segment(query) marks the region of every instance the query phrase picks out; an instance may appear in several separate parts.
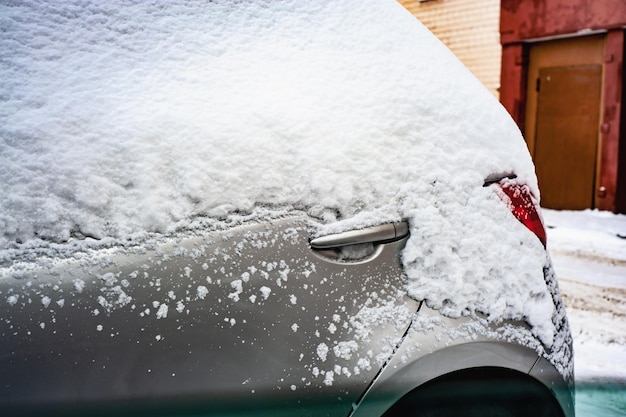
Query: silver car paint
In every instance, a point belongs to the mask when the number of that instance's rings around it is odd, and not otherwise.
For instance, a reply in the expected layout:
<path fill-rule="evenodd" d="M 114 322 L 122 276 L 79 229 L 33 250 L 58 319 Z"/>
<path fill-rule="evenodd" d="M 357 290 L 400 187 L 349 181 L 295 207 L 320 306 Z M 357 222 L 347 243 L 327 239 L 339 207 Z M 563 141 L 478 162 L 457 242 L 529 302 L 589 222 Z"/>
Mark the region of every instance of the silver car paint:
<path fill-rule="evenodd" d="M 230 409 L 242 406 L 242 410 L 264 408 L 268 399 L 281 408 L 298 407 L 301 401 L 314 403 L 325 397 L 330 398 L 324 412 L 345 417 L 391 355 L 410 323 L 419 304 L 403 296 L 403 275 L 397 255 L 405 240 L 373 246 L 364 259 L 339 261 L 333 251 L 313 251 L 310 247 L 307 219 L 300 217 L 235 228 L 229 231 L 169 239 L 145 249 L 107 250 L 53 263 L 49 268 L 33 265 L 16 279 L 15 268 L 3 268 L 0 284 L 0 337 L 0 408 L 46 410 L 57 404 L 104 404 L 124 410 L 125 402 L 140 410 L 142 402 L 198 402 Z"/>
<path fill-rule="evenodd" d="M 528 374 L 546 386 L 555 396 L 566 416 L 574 417 L 574 407 L 572 395 L 573 381 L 565 380 L 552 364 L 533 349 L 526 346 L 519 340 L 510 339 L 506 340 L 496 335 L 499 327 L 513 326 L 522 331 L 528 326 L 524 323 L 508 321 L 504 323 L 489 326 L 493 332 L 478 331 L 469 333 L 463 329 L 466 324 L 468 328 L 475 328 L 477 324 L 474 319 L 467 317 L 453 319 L 442 316 L 436 311 L 422 305 L 419 310 L 419 321 L 436 323 L 425 331 L 412 331 L 408 332 L 396 354 L 372 386 L 352 417 L 380 416 L 394 403 L 415 388 L 438 377 L 460 370 L 483 367 L 498 367 L 517 371 L 524 374 Z"/>
<path fill-rule="evenodd" d="M 499 366 L 532 374 L 549 387 L 564 383 L 552 365 L 520 343 L 500 340 L 487 333 L 469 335 L 453 332 L 472 318 L 448 319 L 404 295 L 404 280 L 399 255 L 406 239 L 403 234 L 383 235 L 385 243 L 376 242 L 377 233 L 365 233 L 371 245 L 355 252 L 358 256 L 343 256 L 341 248 L 312 249 L 309 243 L 310 218 L 292 217 L 267 223 L 247 225 L 221 232 L 191 233 L 142 247 L 77 254 L 68 260 L 50 260 L 50 266 L 28 265 L 2 268 L 0 286 L 0 409 L 16 414 L 41 413 L 52 410 L 80 412 L 101 406 L 103 413 L 166 414 L 190 406 L 220 414 L 291 415 L 378 416 L 405 393 L 436 376 L 468 367 Z M 433 323 L 445 332 L 428 330 L 423 323 Z M 559 398 L 566 410 L 570 400 L 566 392 Z"/>

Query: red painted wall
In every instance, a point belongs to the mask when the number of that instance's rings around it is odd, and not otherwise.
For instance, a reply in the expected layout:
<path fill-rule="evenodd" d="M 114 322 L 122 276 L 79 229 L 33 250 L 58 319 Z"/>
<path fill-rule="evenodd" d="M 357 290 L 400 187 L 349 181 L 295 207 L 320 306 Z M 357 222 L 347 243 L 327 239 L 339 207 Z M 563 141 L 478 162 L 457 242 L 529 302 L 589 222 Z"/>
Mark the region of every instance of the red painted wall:
<path fill-rule="evenodd" d="M 605 190 L 598 190 L 598 208 L 620 212 L 626 212 L 626 207 L 621 207 L 622 198 L 626 191 L 625 184 L 618 184 L 618 171 L 620 164 L 623 170 L 626 164 L 626 160 L 619 160 L 620 146 L 626 147 L 626 125 L 623 125 L 621 119 L 623 70 L 624 30 L 612 30 L 607 33 L 605 48 L 604 81 L 603 88 L 604 92 L 603 113 L 601 117 L 601 123 L 600 184 Z M 622 185 L 621 191 L 618 185 Z"/>
<path fill-rule="evenodd" d="M 626 57 L 626 33 L 622 30 L 623 42 L 621 53 L 621 60 L 618 60 L 621 72 L 620 84 L 621 84 L 620 120 L 619 124 L 621 128 L 620 131 L 620 141 L 618 147 L 618 153 L 616 157 L 618 161 L 615 205 L 615 211 L 619 213 L 626 213 L 626 105 L 624 101 L 626 98 L 626 68 L 624 65 L 624 60 Z"/>
<path fill-rule="evenodd" d="M 500 101 L 512 116 L 524 134 L 527 68 L 527 52 L 525 47 L 520 43 L 503 45 L 502 51 L 501 66 Z"/>
<path fill-rule="evenodd" d="M 505 44 L 522 40 L 576 33 L 580 31 L 618 28 L 626 25 L 626 1 L 622 0 L 501 0 L 501 43 Z"/>

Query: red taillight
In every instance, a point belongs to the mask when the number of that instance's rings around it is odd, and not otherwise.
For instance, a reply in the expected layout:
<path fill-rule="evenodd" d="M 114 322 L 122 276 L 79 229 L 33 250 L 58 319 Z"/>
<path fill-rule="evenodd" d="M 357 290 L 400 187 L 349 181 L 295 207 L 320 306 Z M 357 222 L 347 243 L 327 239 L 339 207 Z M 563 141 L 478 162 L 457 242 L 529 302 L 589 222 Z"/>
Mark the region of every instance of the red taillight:
<path fill-rule="evenodd" d="M 528 186 L 516 183 L 508 178 L 496 183 L 504 194 L 499 193 L 502 200 L 508 204 L 514 216 L 539 238 L 545 248 L 547 242 L 547 238 L 542 219 L 539 213 L 539 207 Z"/>

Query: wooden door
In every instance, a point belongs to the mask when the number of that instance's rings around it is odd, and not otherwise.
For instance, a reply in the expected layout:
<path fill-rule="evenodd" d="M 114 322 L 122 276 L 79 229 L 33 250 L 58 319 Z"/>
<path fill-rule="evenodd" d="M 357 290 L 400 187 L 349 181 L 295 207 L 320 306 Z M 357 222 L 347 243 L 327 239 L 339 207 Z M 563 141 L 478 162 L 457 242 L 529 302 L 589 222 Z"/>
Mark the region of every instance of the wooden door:
<path fill-rule="evenodd" d="M 594 195 L 598 138 L 602 69 L 601 65 L 572 66 L 540 68 L 537 83 L 537 107 L 534 149 L 534 157 L 541 194 L 542 206 L 547 208 L 576 210 L 594 207 Z"/>

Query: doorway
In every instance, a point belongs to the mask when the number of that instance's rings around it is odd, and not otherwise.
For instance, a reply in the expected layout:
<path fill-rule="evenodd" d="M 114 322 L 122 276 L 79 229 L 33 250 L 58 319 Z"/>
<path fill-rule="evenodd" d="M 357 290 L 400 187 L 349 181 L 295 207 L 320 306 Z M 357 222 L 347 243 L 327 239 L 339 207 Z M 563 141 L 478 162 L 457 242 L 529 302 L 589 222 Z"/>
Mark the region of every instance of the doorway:
<path fill-rule="evenodd" d="M 578 210 L 594 207 L 594 198 L 597 152 L 602 69 L 600 65 L 552 67 L 539 69 L 537 111 L 534 157 L 539 184 L 542 194 L 542 205 L 548 208 Z"/>
<path fill-rule="evenodd" d="M 547 208 L 577 210 L 596 207 L 594 202 L 598 168 L 599 130 L 603 69 L 603 36 L 586 37 L 539 43 L 531 46 L 528 79 L 526 136 L 530 151 L 535 163 L 541 194 L 541 205 Z"/>

